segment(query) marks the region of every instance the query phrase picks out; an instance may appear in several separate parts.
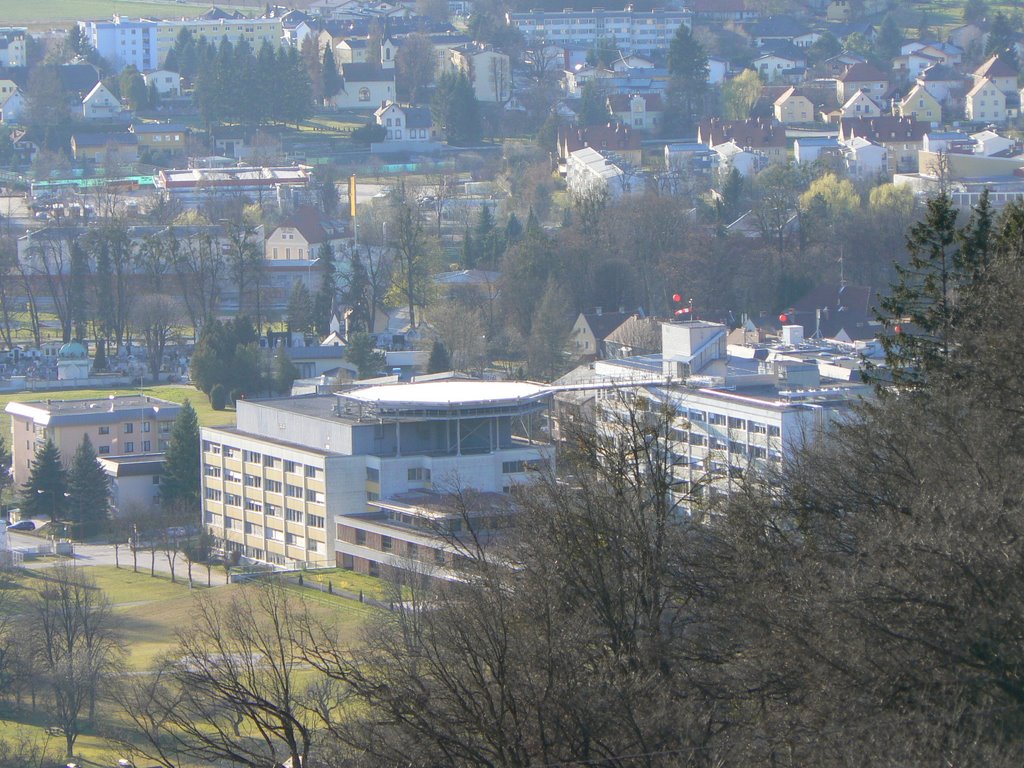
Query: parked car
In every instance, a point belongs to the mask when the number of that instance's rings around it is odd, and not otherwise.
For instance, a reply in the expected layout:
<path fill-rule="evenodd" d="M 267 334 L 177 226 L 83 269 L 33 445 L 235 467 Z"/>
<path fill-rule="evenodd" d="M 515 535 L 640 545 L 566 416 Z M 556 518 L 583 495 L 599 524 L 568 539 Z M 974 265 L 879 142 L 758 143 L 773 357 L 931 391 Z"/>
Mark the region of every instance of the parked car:
<path fill-rule="evenodd" d="M 35 521 L 29 520 L 23 520 L 7 526 L 7 531 L 32 531 L 36 530 L 36 525 Z"/>

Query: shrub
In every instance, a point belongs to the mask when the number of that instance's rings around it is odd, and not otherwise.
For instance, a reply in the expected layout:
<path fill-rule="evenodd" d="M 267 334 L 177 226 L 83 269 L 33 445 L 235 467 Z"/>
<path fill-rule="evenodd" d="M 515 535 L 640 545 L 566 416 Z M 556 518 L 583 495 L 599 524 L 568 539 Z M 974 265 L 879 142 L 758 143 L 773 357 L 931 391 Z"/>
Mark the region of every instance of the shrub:
<path fill-rule="evenodd" d="M 227 394 L 223 385 L 219 384 L 215 384 L 211 390 L 209 396 L 212 408 L 219 411 L 225 409 L 227 402 Z"/>

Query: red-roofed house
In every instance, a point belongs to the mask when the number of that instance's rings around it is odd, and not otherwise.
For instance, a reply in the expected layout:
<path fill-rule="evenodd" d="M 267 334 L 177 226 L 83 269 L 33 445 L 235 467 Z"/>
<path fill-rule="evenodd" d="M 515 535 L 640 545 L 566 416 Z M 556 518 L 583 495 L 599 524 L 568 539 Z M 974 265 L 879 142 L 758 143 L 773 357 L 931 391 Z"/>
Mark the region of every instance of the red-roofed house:
<path fill-rule="evenodd" d="M 754 150 L 763 154 L 772 162 L 787 163 L 788 155 L 785 128 L 769 119 L 755 119 L 728 121 L 713 118 L 702 122 L 698 127 L 698 143 L 712 147 L 732 141 L 741 148 Z"/>
<path fill-rule="evenodd" d="M 330 221 L 314 208 L 307 206 L 299 208 L 280 225 L 270 233 L 265 244 L 265 258 L 269 261 L 310 261 L 316 259 L 318 249 L 327 242 L 334 248 L 342 243 L 344 233 L 340 225 Z"/>
<path fill-rule="evenodd" d="M 615 119 L 635 130 L 653 132 L 659 129 L 663 112 L 662 100 L 659 94 L 610 94 L 607 99 L 608 109 Z"/>
<path fill-rule="evenodd" d="M 581 127 L 570 126 L 560 129 L 558 141 L 560 163 L 564 172 L 564 166 L 572 152 L 588 147 L 603 153 L 612 152 L 636 167 L 640 167 L 642 163 L 641 141 L 640 136 L 630 126 L 617 123 L 609 123 L 604 125 Z"/>
<path fill-rule="evenodd" d="M 884 116 L 869 118 L 849 118 L 840 120 L 839 135 L 840 142 L 859 137 L 880 145 L 887 150 L 889 172 L 916 172 L 918 168 L 918 153 L 923 147 L 924 136 L 930 128 L 930 123 L 918 121 L 911 117 Z"/>

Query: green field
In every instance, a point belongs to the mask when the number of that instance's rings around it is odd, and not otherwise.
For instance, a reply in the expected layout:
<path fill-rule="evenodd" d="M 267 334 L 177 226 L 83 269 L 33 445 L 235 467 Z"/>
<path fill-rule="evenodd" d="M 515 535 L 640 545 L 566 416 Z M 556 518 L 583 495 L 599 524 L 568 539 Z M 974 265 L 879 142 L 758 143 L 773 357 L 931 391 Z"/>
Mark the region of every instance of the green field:
<path fill-rule="evenodd" d="M 139 671 L 151 668 L 157 659 L 174 648 L 176 632 L 188 628 L 193 614 L 195 597 L 202 591 L 209 598 L 226 605 L 241 587 L 236 585 L 208 590 L 198 585 L 204 582 L 206 570 L 198 566 L 194 572 L 197 588 L 190 590 L 186 580 L 173 585 L 166 574 L 151 578 L 147 572 L 133 573 L 129 568 L 99 567 L 88 568 L 88 573 L 107 594 L 114 606 L 126 640 L 127 662 L 131 670 Z M 296 588 L 288 591 L 307 601 L 310 611 L 321 618 L 337 622 L 342 642 L 356 642 L 362 625 L 374 609 L 343 599 Z M 40 708 L 33 710 L 26 701 L 15 711 L 7 701 L 0 704 L 0 739 L 12 740 L 25 737 L 39 744 L 47 742 L 46 726 L 50 723 Z M 119 756 L 98 733 L 104 725 L 118 722 L 120 716 L 107 702 L 100 706 L 97 731 L 88 730 L 79 738 L 76 748 L 77 757 L 83 765 L 114 766 Z M 21 569 L 12 580 L 25 590 L 26 595 L 45 584 L 45 570 Z M 62 765 L 63 739 L 53 738 L 47 743 L 53 761 L 44 765 Z M 383 588 L 378 584 L 365 585 L 378 591 Z"/>
<path fill-rule="evenodd" d="M 141 16 L 167 18 L 194 17 L 206 11 L 212 3 L 204 3 L 197 0 L 187 0 L 181 3 L 174 0 L 42 0 L 1 0 L 0 5 L 0 22 L 7 24 L 22 24 L 36 27 L 59 22 L 94 19 L 109 19 L 115 14 L 137 17 Z M 236 8 L 245 12 L 254 13 L 263 9 L 266 4 L 255 0 L 233 0 L 228 3 L 216 3 L 221 8 Z"/>

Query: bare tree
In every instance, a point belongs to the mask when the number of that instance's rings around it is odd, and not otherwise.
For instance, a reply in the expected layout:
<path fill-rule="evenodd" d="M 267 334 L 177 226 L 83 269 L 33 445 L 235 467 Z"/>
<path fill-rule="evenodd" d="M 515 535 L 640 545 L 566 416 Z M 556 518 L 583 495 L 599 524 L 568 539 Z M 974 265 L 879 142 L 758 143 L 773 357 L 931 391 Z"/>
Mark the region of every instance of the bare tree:
<path fill-rule="evenodd" d="M 66 742 L 66 754 L 72 757 L 76 740 L 81 731 L 81 719 L 85 709 L 92 716 L 97 696 L 111 674 L 119 669 L 123 654 L 121 639 L 110 603 L 85 572 L 73 566 L 58 564 L 49 571 L 46 585 L 31 602 L 29 610 L 29 641 L 47 690 L 49 713 L 62 729 Z"/>
<path fill-rule="evenodd" d="M 279 586 L 269 583 L 244 587 L 226 606 L 203 595 L 197 598 L 194 624 L 179 633 L 177 646 L 152 679 L 134 680 L 118 698 L 145 742 L 138 747 L 148 759 L 172 768 L 185 759 L 190 763 L 226 763 L 257 768 L 287 763 L 294 766 L 307 765 L 316 739 L 316 726 L 335 711 L 335 703 L 304 666 L 298 632 L 307 624 L 304 607 Z"/>
<path fill-rule="evenodd" d="M 132 311 L 132 324 L 145 341 L 147 352 L 147 363 L 152 380 L 157 383 L 163 362 L 165 348 L 170 340 L 182 332 L 186 316 L 185 310 L 177 298 L 166 294 L 150 294 L 139 297 Z"/>

